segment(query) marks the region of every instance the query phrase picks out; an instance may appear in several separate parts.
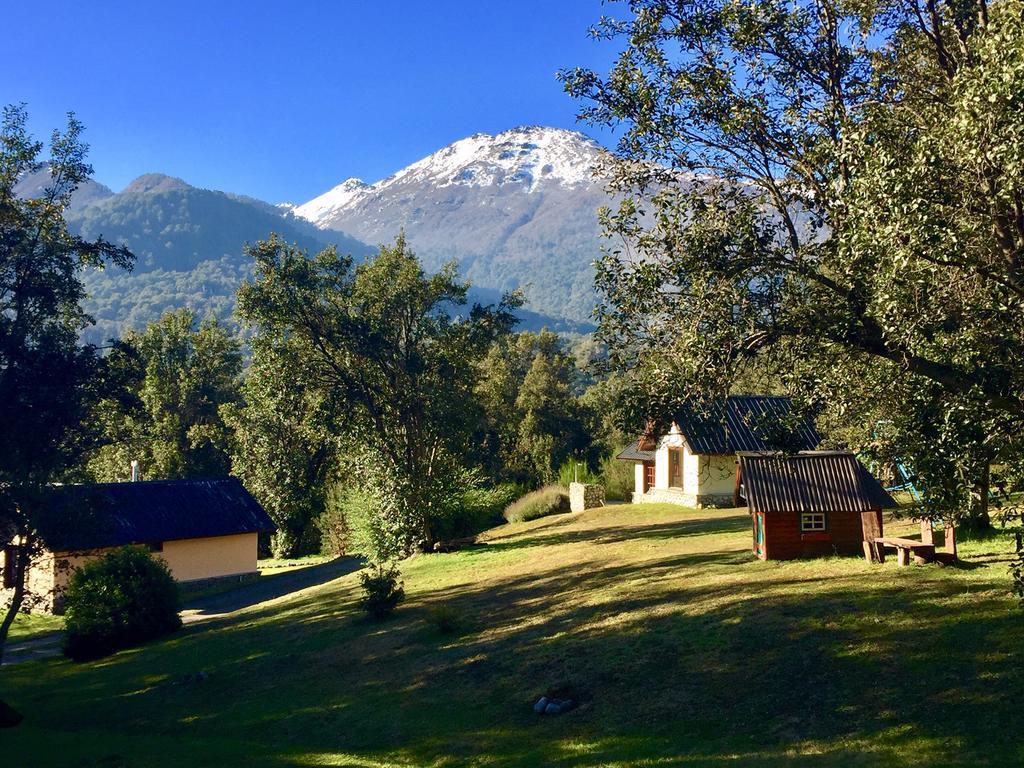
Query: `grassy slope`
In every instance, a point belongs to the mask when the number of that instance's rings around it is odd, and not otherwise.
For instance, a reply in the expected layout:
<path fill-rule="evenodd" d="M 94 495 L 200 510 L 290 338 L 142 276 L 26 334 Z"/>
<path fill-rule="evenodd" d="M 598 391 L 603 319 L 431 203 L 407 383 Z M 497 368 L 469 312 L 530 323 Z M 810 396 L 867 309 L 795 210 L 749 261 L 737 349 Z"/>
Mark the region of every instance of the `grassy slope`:
<path fill-rule="evenodd" d="M 52 633 L 63 629 L 63 617 L 46 614 L 18 614 L 15 618 L 10 631 L 8 640 L 12 643 Z"/>
<path fill-rule="evenodd" d="M 965 544 L 971 569 L 871 567 L 855 558 L 764 564 L 750 558 L 748 517 L 734 512 L 698 512 L 651 506 L 597 510 L 495 529 L 485 549 L 418 558 L 404 565 L 408 601 L 390 622 L 368 625 L 354 611 L 356 575 L 255 609 L 214 629 L 192 628 L 163 643 L 79 667 L 58 659 L 4 669 L 1 694 L 29 716 L 23 726 L 4 733 L 5 754 L 18 756 L 17 765 L 188 766 L 576 765 L 649 766 L 1021 765 L 1024 737 L 1016 726 L 1024 680 L 1020 641 L 1024 617 L 1007 596 L 1005 541 Z M 538 718 L 529 706 L 548 686 L 574 687 L 584 706 L 558 718 Z M 452 605 L 466 628 L 458 637 L 440 637 L 427 620 L 431 607 Z"/>

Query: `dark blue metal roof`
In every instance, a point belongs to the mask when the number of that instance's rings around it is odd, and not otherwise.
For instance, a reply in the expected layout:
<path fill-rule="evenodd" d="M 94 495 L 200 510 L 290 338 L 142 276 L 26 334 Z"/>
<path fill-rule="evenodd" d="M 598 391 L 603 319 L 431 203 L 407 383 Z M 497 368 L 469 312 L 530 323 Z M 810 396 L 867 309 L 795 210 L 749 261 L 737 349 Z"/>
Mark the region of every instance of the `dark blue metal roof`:
<path fill-rule="evenodd" d="M 794 424 L 786 424 L 793 408 L 789 397 L 754 395 L 728 396 L 704 409 L 690 407 L 681 409 L 673 419 L 678 426 L 691 451 L 696 454 L 730 455 L 740 451 L 766 451 L 784 449 L 792 452 L 815 449 L 821 439 L 812 421 L 806 418 L 798 419 Z"/>
<path fill-rule="evenodd" d="M 154 481 L 60 486 L 54 489 L 40 534 L 49 549 L 57 552 L 249 533 L 272 532 L 276 527 L 265 511 L 235 477 L 210 479 Z"/>

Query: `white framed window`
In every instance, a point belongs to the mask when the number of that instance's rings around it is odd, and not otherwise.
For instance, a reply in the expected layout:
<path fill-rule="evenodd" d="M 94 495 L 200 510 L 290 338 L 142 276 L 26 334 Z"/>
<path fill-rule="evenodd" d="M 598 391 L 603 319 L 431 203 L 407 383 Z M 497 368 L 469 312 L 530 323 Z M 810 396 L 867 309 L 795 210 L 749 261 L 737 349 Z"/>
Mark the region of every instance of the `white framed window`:
<path fill-rule="evenodd" d="M 824 513 L 802 513 L 800 517 L 800 528 L 801 532 L 822 532 L 826 531 L 826 517 Z"/>

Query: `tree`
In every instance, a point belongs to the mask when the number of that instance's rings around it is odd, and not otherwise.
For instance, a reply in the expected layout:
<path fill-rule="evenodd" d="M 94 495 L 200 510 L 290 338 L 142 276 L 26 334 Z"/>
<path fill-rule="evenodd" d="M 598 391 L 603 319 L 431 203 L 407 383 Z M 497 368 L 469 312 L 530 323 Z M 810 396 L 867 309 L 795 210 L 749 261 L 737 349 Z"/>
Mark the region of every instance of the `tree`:
<path fill-rule="evenodd" d="M 95 411 L 95 420 L 103 426 L 107 444 L 94 453 L 88 464 L 93 477 L 108 481 L 126 478 L 131 461 L 138 460 L 144 477 L 156 479 L 221 476 L 230 472 L 226 427 L 219 411 L 222 406 L 238 401 L 242 361 L 239 342 L 211 316 L 198 325 L 190 308 L 168 313 L 139 333 L 129 332 L 111 355 L 110 363 L 122 371 L 129 390 L 104 400 Z"/>
<path fill-rule="evenodd" d="M 91 437 L 86 416 L 101 391 L 105 366 L 95 347 L 79 345 L 79 332 L 91 322 L 80 306 L 84 294 L 79 274 L 83 268 L 109 263 L 128 268 L 133 260 L 128 251 L 103 240 L 87 241 L 70 234 L 62 216 L 76 187 L 91 174 L 81 137 L 82 125 L 69 113 L 66 130 L 52 134 L 50 149 L 51 184 L 39 198 L 19 199 L 14 186 L 23 175 L 39 170 L 42 145 L 27 134 L 25 107 L 6 107 L 0 129 L 0 400 L 4 405 L 0 412 L 0 539 L 14 543 L 13 557 L 3 565 L 13 571 L 13 588 L 0 629 L 0 657 L 14 617 L 32 596 L 27 594 L 25 578 L 30 562 L 39 551 L 38 526 L 48 509 L 47 501 L 53 482 L 79 461 Z"/>
<path fill-rule="evenodd" d="M 489 459 L 488 469 L 491 474 L 536 486 L 554 480 L 562 463 L 572 456 L 590 447 L 576 393 L 580 377 L 573 360 L 556 334 L 544 330 L 537 334 L 526 332 L 511 335 L 494 343 L 480 365 L 480 380 L 475 391 L 486 417 L 486 433 L 482 442 Z"/>
<path fill-rule="evenodd" d="M 625 127 L 609 171 L 611 189 L 627 196 L 618 208 L 602 215 L 615 244 L 598 265 L 601 333 L 615 363 L 632 370 L 650 396 L 643 407 L 657 413 L 688 394 L 707 399 L 727 392 L 752 364 L 820 408 L 863 397 L 879 381 L 900 380 L 900 392 L 927 391 L 926 398 L 905 397 L 892 405 L 910 409 L 924 403 L 967 440 L 966 417 L 988 425 L 983 443 L 957 443 L 957 473 L 972 468 L 982 484 L 991 455 L 1011 456 L 1024 417 L 1021 292 L 1024 263 L 1024 177 L 1020 172 L 1024 51 L 1019 3 L 938 3 L 909 0 L 887 4 L 716 0 L 703 4 L 665 0 L 632 0 L 628 20 L 603 19 L 593 33 L 603 39 L 626 37 L 628 44 L 608 78 L 582 69 L 562 73 L 568 92 L 584 101 L 581 118 Z"/>
<path fill-rule="evenodd" d="M 329 247 L 313 258 L 273 237 L 248 249 L 255 261 L 255 279 L 239 288 L 239 313 L 269 345 L 295 344 L 296 360 L 311 391 L 339 405 L 332 415 L 339 435 L 345 438 L 349 469 L 377 501 L 378 558 L 409 553 L 416 544 L 431 544 L 437 522 L 448 513 L 473 459 L 469 440 L 481 418 L 473 394 L 475 365 L 495 338 L 510 331 L 514 297 L 494 307 L 473 306 L 468 313 L 453 318 L 453 313 L 466 304 L 467 285 L 458 281 L 454 263 L 428 277 L 400 234 L 393 247 L 382 246 L 378 255 L 361 264 Z"/>
<path fill-rule="evenodd" d="M 329 482 L 337 468 L 338 438 L 333 414 L 344 412 L 344 403 L 336 401 L 335 392 L 309 381 L 300 341 L 262 333 L 252 341 L 253 358 L 242 388 L 243 402 L 223 406 L 222 411 L 232 435 L 232 470 L 260 502 L 278 527 L 271 543 L 275 557 L 292 557 L 317 551 L 320 541 L 314 522 L 325 512 Z"/>

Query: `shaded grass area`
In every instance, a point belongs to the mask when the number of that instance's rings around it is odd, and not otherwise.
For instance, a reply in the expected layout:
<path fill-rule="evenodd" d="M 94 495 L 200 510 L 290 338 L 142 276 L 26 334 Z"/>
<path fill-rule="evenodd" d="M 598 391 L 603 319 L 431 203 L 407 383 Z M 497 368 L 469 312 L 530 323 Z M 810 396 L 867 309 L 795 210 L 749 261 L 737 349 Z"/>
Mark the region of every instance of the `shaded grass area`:
<path fill-rule="evenodd" d="M 1019 653 L 1024 617 L 1008 595 L 1008 539 L 966 542 L 962 552 L 976 568 L 872 566 L 848 557 L 789 563 L 760 563 L 749 555 L 750 528 L 746 514 L 645 505 L 613 507 L 497 528 L 487 533 L 488 547 L 413 559 L 403 565 L 408 600 L 387 623 L 369 624 L 355 610 L 356 574 L 179 634 L 168 641 L 81 666 L 57 659 L 3 669 L 0 694 L 28 716 L 22 727 L 4 733 L 5 746 L 26 766 L 224 766 L 714 766 L 1021 765 L 1024 737 L 1017 727 L 1024 672 Z M 572 694 L 582 705 L 561 717 L 539 718 L 529 705 L 551 687 Z M 459 631 L 441 635 L 429 620 L 431 610 L 444 605 L 458 617 Z"/>
<path fill-rule="evenodd" d="M 30 639 L 62 630 L 64 626 L 63 617 L 46 614 L 28 614 L 20 613 L 15 618 L 8 637 L 8 642 L 12 643 Z"/>

